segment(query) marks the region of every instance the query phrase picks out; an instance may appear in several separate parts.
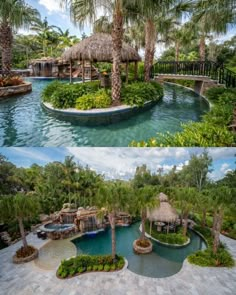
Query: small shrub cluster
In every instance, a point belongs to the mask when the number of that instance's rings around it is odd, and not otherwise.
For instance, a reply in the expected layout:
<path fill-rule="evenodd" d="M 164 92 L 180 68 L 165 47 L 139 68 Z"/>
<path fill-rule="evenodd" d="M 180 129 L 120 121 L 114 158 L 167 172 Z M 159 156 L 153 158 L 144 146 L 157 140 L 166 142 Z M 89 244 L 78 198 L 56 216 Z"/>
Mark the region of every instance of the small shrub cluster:
<path fill-rule="evenodd" d="M 205 267 L 233 267 L 234 265 L 234 261 L 231 255 L 227 250 L 222 247 L 220 247 L 217 252 L 218 253 L 214 254 L 211 248 L 209 248 L 203 251 L 198 251 L 195 253 L 188 256 L 188 260 L 190 263 Z"/>
<path fill-rule="evenodd" d="M 228 267 L 233 267 L 234 265 L 234 260 L 232 256 L 227 250 L 223 244 L 221 243 L 216 254 L 214 254 L 212 249 L 213 241 L 213 237 L 211 231 L 208 227 L 202 227 L 198 225 L 195 225 L 194 228 L 197 232 L 201 233 L 207 242 L 208 246 L 208 248 L 207 249 L 203 251 L 201 250 L 188 256 L 188 260 L 190 263 L 195 264 L 200 266 L 217 267 L 221 266 Z"/>
<path fill-rule="evenodd" d="M 155 82 L 136 82 L 123 86 L 121 94 L 122 100 L 125 104 L 133 106 L 135 105 L 138 106 L 143 106 L 145 102 L 152 100 L 152 101 L 156 101 L 163 97 L 163 87 L 159 84 Z"/>
<path fill-rule="evenodd" d="M 82 83 L 72 84 L 68 84 L 57 81 L 55 81 L 51 83 L 43 90 L 42 95 L 43 101 L 48 102 L 50 102 L 53 106 L 53 107 L 62 109 L 75 107 L 77 99 L 80 97 L 89 93 L 95 93 L 99 88 L 100 83 L 97 81 Z"/>
<path fill-rule="evenodd" d="M 169 132 L 165 133 L 158 133 L 157 137 L 149 139 L 146 143 L 145 141 L 137 142 L 133 141 L 130 145 L 136 147 L 142 147 L 181 146 L 189 147 L 194 146 L 210 147 L 231 146 L 235 144 L 235 135 L 230 131 L 228 126 L 233 121 L 233 111 L 236 100 L 236 89 L 215 88 L 209 89 L 206 95 L 208 99 L 215 102 L 213 107 L 210 112 L 204 115 L 202 122 L 191 122 L 186 124 L 182 124 L 183 131 L 173 134 Z"/>
<path fill-rule="evenodd" d="M 24 82 L 22 78 L 17 76 L 10 76 L 6 77 L 0 77 L 0 87 L 16 86 L 24 84 Z"/>
<path fill-rule="evenodd" d="M 236 222 L 234 218 L 226 218 L 228 219 L 224 220 L 222 227 L 222 233 L 227 236 L 233 239 L 236 239 Z"/>
<path fill-rule="evenodd" d="M 146 248 L 150 246 L 150 241 L 147 239 L 139 239 L 136 243 L 137 245 L 143 248 Z"/>
<path fill-rule="evenodd" d="M 71 277 L 75 275 L 78 275 L 85 272 L 98 271 L 105 271 L 107 272 L 112 271 L 119 270 L 123 268 L 125 263 L 124 258 L 120 256 L 116 256 L 116 262 L 114 263 L 111 255 L 97 256 L 83 255 L 78 256 L 67 260 L 63 260 L 57 271 L 57 273 L 58 277 L 63 278 Z"/>
<path fill-rule="evenodd" d="M 157 232 L 156 227 L 152 227 L 152 231 L 151 236 L 159 241 L 164 243 L 171 244 L 182 245 L 186 243 L 188 239 L 188 237 L 183 235 L 181 232 L 181 228 L 179 228 L 177 232 L 173 233 L 172 232 L 167 234 L 168 233 L 165 233 Z M 150 225 L 149 222 L 146 222 L 145 227 L 147 233 L 149 233 L 150 229 Z"/>
<path fill-rule="evenodd" d="M 106 108 L 110 106 L 112 101 L 110 92 L 103 89 L 101 89 L 94 93 L 92 93 L 86 94 L 80 97 L 76 100 L 76 109 L 84 110 L 88 110 L 94 108 Z"/>

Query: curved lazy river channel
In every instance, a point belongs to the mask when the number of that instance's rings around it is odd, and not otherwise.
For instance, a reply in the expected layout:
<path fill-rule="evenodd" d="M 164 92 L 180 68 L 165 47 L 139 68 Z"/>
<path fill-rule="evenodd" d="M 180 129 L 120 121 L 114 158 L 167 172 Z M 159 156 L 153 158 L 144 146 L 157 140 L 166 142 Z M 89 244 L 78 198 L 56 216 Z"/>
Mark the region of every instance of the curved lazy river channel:
<path fill-rule="evenodd" d="M 191 241 L 187 246 L 179 248 L 174 248 L 165 246 L 153 241 L 153 252 L 145 255 L 140 255 L 133 253 L 132 242 L 140 236 L 139 225 L 137 222 L 129 227 L 116 227 L 116 233 L 117 253 L 126 257 L 128 261 L 128 267 L 132 272 L 149 277 L 158 277 L 158 278 L 170 276 L 178 272 L 181 268 L 184 260 L 188 255 L 201 249 L 205 249 L 206 245 L 202 238 L 192 231 L 190 231 Z M 110 228 L 104 232 L 100 232 L 95 236 L 83 236 L 72 241 L 76 246 L 78 254 L 84 253 L 93 255 L 98 254 L 107 254 L 111 253 L 111 237 Z"/>
<path fill-rule="evenodd" d="M 112 125 L 91 127 L 81 126 L 74 118 L 62 119 L 57 118 L 43 109 L 40 98 L 42 90 L 51 80 L 35 80 L 27 79 L 33 82 L 33 89 L 32 93 L 16 97 L 9 98 L 0 102 L 0 146 L 102 146 L 128 146 L 132 140 L 141 141 L 154 136 L 158 132 L 164 132 L 169 131 L 173 133 L 181 130 L 181 123 L 189 121 L 199 121 L 201 117 L 209 108 L 208 103 L 201 97 L 189 90 L 179 86 L 165 84 L 164 89 L 164 98 L 160 101 L 153 108 L 124 121 Z"/>

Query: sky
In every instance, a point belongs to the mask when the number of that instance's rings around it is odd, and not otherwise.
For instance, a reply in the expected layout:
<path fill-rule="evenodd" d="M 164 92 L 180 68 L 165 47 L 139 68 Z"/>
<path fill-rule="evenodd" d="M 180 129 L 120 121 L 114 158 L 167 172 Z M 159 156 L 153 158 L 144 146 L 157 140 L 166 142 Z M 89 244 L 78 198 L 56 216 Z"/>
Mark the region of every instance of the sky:
<path fill-rule="evenodd" d="M 70 21 L 70 17 L 69 12 L 61 8 L 60 4 L 61 0 L 26 0 L 26 2 L 35 8 L 40 12 L 42 20 L 47 17 L 49 24 L 54 25 L 59 27 L 63 30 L 69 29 L 71 35 L 75 35 L 80 37 L 84 31 L 86 35 L 91 35 L 91 26 L 92 25 L 88 24 L 81 30 L 77 27 Z M 236 27 L 229 29 L 227 35 L 221 35 L 215 39 L 222 42 L 231 38 L 236 34 Z M 165 49 L 166 48 L 162 45 L 160 43 L 156 51 L 156 56 L 160 56 Z M 20 30 L 20 33 L 29 33 L 24 31 Z M 102 11 L 98 11 L 99 15 L 102 15 Z"/>
<path fill-rule="evenodd" d="M 9 148 L 0 148 L 0 153 L 7 157 L 14 164 L 19 167 L 30 167 L 34 162 L 40 165 L 44 165 L 53 161 L 59 161 L 63 162 L 66 156 L 74 156 L 74 160 L 82 166 L 89 166 L 89 168 L 101 174 L 104 174 L 107 179 L 129 179 L 133 177 L 136 167 L 145 164 L 152 172 L 156 172 L 158 168 L 163 168 L 165 173 L 171 170 L 171 169 L 175 164 L 178 170 L 182 169 L 183 165 L 187 164 L 192 154 L 200 154 L 205 150 L 202 148 L 84 148 L 86 147 L 80 148 L 73 147 L 69 148 L 49 148 L 39 147 L 37 148 L 11 147 Z M 208 151 L 213 160 L 213 170 L 208 176 L 213 180 L 217 180 L 223 177 L 228 171 L 236 169 L 235 160 L 236 148 L 209 148 Z"/>

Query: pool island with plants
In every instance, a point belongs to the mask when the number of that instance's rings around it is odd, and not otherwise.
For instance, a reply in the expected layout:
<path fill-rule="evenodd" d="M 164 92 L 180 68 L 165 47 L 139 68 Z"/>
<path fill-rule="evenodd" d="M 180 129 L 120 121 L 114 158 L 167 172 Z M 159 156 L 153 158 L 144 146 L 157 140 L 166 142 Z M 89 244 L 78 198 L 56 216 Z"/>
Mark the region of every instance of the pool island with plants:
<path fill-rule="evenodd" d="M 163 87 L 155 82 L 133 82 L 129 84 L 123 84 L 121 92 L 121 101 L 119 104 L 112 102 L 111 92 L 111 88 L 101 88 L 101 81 L 96 81 L 83 83 L 67 84 L 56 81 L 49 84 L 42 92 L 43 106 L 49 111 L 58 115 L 71 116 L 84 124 L 93 125 L 109 124 L 114 123 L 126 118 L 127 120 L 132 115 L 139 113 L 154 106 L 163 96 Z"/>

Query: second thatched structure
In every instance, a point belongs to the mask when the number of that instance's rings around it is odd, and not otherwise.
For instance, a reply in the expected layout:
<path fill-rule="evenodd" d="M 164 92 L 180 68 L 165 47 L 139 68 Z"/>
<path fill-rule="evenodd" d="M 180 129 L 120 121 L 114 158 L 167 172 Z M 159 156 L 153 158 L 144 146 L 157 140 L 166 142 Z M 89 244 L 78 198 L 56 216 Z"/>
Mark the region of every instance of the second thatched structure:
<path fill-rule="evenodd" d="M 150 228 L 152 227 L 152 223 L 154 222 L 167 223 L 167 234 L 169 231 L 169 225 L 177 222 L 178 216 L 177 211 L 169 204 L 168 200 L 168 196 L 162 193 L 160 193 L 160 194 L 158 197 L 160 202 L 160 206 L 151 210 L 148 210 L 147 217 L 149 219 L 150 223 Z"/>
<path fill-rule="evenodd" d="M 66 50 L 62 56 L 62 59 L 67 62 L 70 62 L 72 69 L 72 62 L 77 61 L 82 62 L 82 78 L 84 82 L 84 70 L 85 62 L 90 62 L 90 66 L 92 70 L 92 63 L 101 62 L 107 62 L 112 63 L 113 60 L 112 55 L 113 47 L 112 36 L 109 34 L 102 33 L 98 33 L 86 38 L 77 44 L 73 46 Z M 137 78 L 138 63 L 141 59 L 138 53 L 134 48 L 127 44 L 128 43 L 123 42 L 121 54 L 121 62 L 126 64 L 126 76 L 128 80 L 128 66 L 130 62 L 135 62 L 135 78 Z"/>

